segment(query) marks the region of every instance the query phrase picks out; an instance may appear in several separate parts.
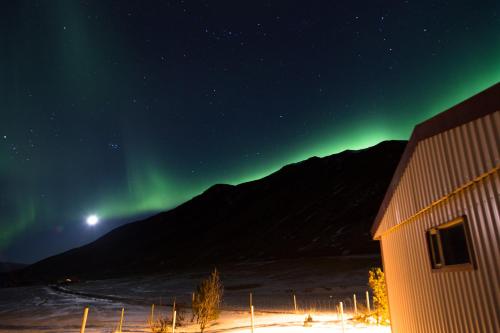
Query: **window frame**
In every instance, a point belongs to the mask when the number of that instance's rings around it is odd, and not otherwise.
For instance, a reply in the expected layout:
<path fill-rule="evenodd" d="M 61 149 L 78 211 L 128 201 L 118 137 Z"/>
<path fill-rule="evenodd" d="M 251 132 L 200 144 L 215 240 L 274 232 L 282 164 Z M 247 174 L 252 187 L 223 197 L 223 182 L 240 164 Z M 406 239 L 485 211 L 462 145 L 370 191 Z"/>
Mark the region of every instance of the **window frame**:
<path fill-rule="evenodd" d="M 474 270 L 477 268 L 470 233 L 467 216 L 463 215 L 445 223 L 427 229 L 425 234 L 431 269 L 431 271 L 436 273 L 439 272 L 468 271 Z M 457 225 L 461 224 L 464 230 L 466 246 L 469 258 L 469 262 L 467 263 L 447 265 L 445 259 L 441 241 L 440 230 L 446 229 Z M 439 248 L 435 252 L 434 245 L 436 243 Z M 436 261 L 436 253 L 439 257 L 439 262 Z M 436 237 L 436 242 L 434 243 L 432 237 Z"/>

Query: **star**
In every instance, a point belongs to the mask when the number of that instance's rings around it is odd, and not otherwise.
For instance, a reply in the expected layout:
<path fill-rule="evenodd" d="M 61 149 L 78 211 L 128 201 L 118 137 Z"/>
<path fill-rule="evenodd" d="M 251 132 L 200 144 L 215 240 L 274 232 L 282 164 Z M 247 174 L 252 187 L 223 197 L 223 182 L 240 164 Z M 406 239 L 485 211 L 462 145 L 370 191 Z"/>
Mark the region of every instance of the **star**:
<path fill-rule="evenodd" d="M 120 146 L 118 144 L 114 143 L 108 143 L 108 147 L 113 150 L 119 150 L 120 148 Z"/>

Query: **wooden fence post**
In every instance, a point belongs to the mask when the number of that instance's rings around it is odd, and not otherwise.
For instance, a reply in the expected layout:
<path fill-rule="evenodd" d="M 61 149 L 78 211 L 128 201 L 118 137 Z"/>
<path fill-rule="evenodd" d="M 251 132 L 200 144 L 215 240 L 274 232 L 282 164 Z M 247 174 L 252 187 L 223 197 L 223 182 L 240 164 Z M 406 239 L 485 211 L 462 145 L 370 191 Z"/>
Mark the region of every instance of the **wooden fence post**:
<path fill-rule="evenodd" d="M 87 307 L 85 307 L 83 316 L 82 321 L 82 323 L 80 333 L 84 333 L 85 331 L 86 324 L 88 315 L 89 308 Z"/>
<path fill-rule="evenodd" d="M 368 312 L 369 313 L 371 312 L 370 308 L 370 304 L 369 293 L 370 292 L 366 291 L 366 301 Z"/>
<path fill-rule="evenodd" d="M 294 306 L 295 313 L 297 313 L 297 305 L 296 296 L 297 295 L 293 294 L 293 298 Z"/>
<path fill-rule="evenodd" d="M 122 332 L 122 328 L 124 316 L 124 308 L 122 308 L 120 321 L 119 326 L 119 331 L 120 333 Z"/>
<path fill-rule="evenodd" d="M 254 306 L 252 305 L 250 306 L 251 314 L 251 333 L 255 332 L 254 331 Z"/>
<path fill-rule="evenodd" d="M 155 323 L 154 322 L 154 311 L 155 305 L 153 302 L 151 309 L 151 317 L 150 315 L 151 320 L 151 324 Z"/>
<path fill-rule="evenodd" d="M 173 312 L 172 328 L 172 333 L 175 333 L 176 319 L 176 315 L 177 311 L 175 309 Z"/>
<path fill-rule="evenodd" d="M 357 305 L 356 294 L 353 294 L 353 298 L 354 310 L 356 316 L 358 313 L 357 309 Z"/>
<path fill-rule="evenodd" d="M 341 320 L 342 332 L 344 333 L 345 328 L 344 327 L 344 317 L 343 306 L 343 302 L 340 302 L 339 308 L 340 306 Z"/>

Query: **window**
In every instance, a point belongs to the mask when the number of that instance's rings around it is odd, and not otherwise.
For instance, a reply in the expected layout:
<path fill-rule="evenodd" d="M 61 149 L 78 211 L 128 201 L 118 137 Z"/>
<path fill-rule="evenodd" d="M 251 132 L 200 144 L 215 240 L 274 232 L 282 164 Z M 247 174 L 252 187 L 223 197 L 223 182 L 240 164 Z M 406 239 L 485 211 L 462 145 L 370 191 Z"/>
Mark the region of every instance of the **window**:
<path fill-rule="evenodd" d="M 433 269 L 453 268 L 451 269 L 473 268 L 470 242 L 465 217 L 461 217 L 452 221 L 439 226 L 432 228 L 427 231 L 427 239 L 431 263 Z"/>

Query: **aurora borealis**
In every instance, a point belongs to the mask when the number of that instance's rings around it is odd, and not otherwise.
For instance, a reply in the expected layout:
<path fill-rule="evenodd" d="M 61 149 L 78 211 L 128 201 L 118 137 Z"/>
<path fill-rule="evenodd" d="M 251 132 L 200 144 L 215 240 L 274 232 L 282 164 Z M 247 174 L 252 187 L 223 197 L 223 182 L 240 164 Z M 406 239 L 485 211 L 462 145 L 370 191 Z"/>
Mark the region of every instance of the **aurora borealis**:
<path fill-rule="evenodd" d="M 81 245 L 134 218 L 171 208 L 216 183 L 237 183 L 259 178 L 291 162 L 373 145 L 386 139 L 408 139 L 414 125 L 480 91 L 500 80 L 500 2 L 494 1 L 386 1 L 188 1 L 19 1 L 1 2 L 0 13 L 0 261 L 30 262 Z M 85 215 L 96 213 L 103 222 L 91 230 L 84 225 Z"/>

